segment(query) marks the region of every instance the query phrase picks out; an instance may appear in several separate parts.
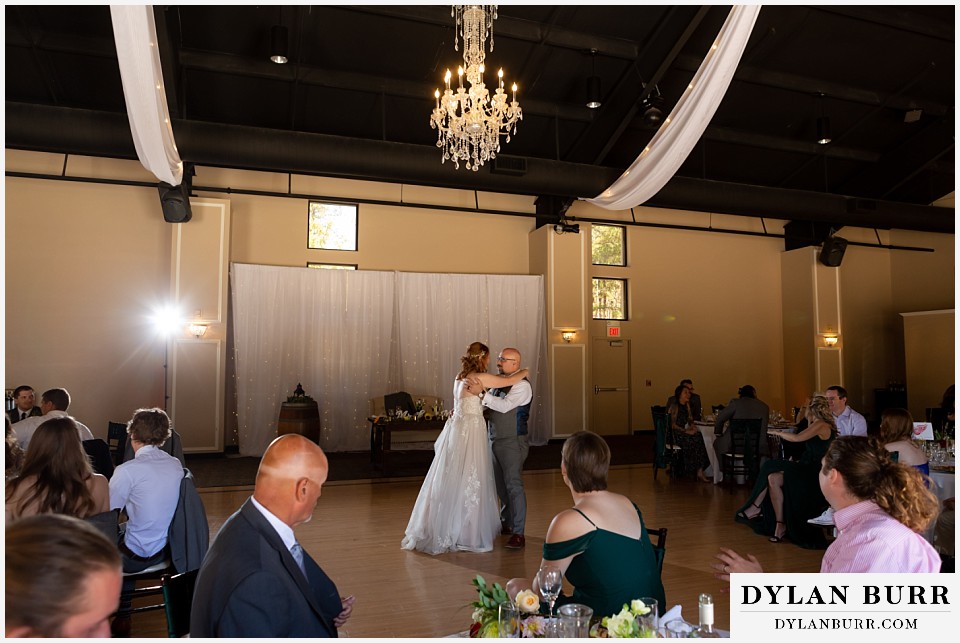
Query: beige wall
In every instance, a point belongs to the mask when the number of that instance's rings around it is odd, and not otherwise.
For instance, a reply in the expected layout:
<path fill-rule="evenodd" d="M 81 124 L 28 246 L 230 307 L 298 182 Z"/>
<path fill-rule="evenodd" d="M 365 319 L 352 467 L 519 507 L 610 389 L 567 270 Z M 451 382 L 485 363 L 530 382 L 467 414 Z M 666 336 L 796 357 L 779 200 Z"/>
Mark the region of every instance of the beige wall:
<path fill-rule="evenodd" d="M 953 358 L 955 347 L 955 314 L 953 310 L 909 313 L 903 313 L 902 318 L 904 334 L 909 411 L 918 422 L 926 418 L 926 408 L 938 406 L 947 387 L 954 382 L 954 363 Z"/>
<path fill-rule="evenodd" d="M 136 406 L 163 404 L 162 343 L 154 338 L 146 316 L 169 294 L 171 227 L 162 221 L 156 189 L 10 178 L 6 179 L 6 386 L 27 382 L 40 390 L 63 385 L 74 393 L 76 414 L 102 436 L 108 419 L 124 420 Z M 781 269 L 782 239 L 646 227 L 628 227 L 628 268 L 593 268 L 587 255 L 583 272 L 588 301 L 591 276 L 625 277 L 630 280 L 630 319 L 622 324 L 623 338 L 632 340 L 632 427 L 651 428 L 649 406 L 663 403 L 681 378 L 692 378 L 706 405 L 727 402 L 742 384 L 752 383 L 771 408 L 785 411 L 797 401 L 785 393 L 785 375 L 794 365 L 784 347 Z M 534 232 L 533 218 L 361 203 L 359 249 L 356 253 L 306 250 L 307 200 L 210 192 L 203 196 L 229 200 L 232 216 L 230 235 L 231 261 L 296 266 L 311 262 L 358 263 L 361 269 L 470 273 L 539 273 L 548 263 L 542 230 Z M 850 247 L 840 269 L 845 368 L 862 403 L 889 379 L 903 379 L 902 339 L 897 312 L 953 308 L 953 235 L 881 232 L 883 242 L 936 247 L 937 253 L 925 254 Z M 295 177 L 288 188 L 295 193 L 533 212 L 535 198 L 311 177 Z M 783 221 L 642 208 L 629 212 L 608 212 L 579 201 L 569 215 L 744 230 L 781 233 Z M 197 185 L 287 192 L 287 175 L 198 168 Z M 67 174 L 152 181 L 136 162 L 70 157 Z M 60 173 L 63 156 L 7 151 L 7 169 Z M 575 341 L 586 346 L 605 333 L 605 323 L 591 320 Z M 847 238 L 871 240 L 873 230 L 843 230 Z M 558 289 L 548 297 L 578 296 L 579 289 Z M 560 344 L 559 331 L 549 330 L 548 344 Z M 581 238 L 588 240 L 590 224 L 583 224 Z M 225 443 L 235 442 L 230 427 Z"/>

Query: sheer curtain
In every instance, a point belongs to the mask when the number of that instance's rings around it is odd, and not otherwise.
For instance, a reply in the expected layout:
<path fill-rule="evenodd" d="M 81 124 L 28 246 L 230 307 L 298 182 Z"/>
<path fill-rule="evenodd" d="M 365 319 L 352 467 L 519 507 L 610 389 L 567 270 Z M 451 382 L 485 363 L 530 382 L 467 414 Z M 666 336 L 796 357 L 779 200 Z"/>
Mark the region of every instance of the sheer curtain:
<path fill-rule="evenodd" d="M 328 270 L 232 264 L 234 338 L 236 351 L 238 429 L 241 455 L 260 455 L 275 436 L 280 406 L 299 381 L 320 406 L 321 446 L 328 451 L 359 450 L 369 448 L 369 399 L 400 390 L 443 397 L 449 409 L 453 407 L 452 382 L 459 369 L 459 357 L 471 341 L 484 341 L 494 353 L 506 346 L 518 347 L 531 374 L 535 395 L 530 424 L 531 442 L 542 445 L 549 437 L 546 397 L 547 383 L 540 378 L 545 347 L 543 288 L 541 276 L 465 275 Z"/>

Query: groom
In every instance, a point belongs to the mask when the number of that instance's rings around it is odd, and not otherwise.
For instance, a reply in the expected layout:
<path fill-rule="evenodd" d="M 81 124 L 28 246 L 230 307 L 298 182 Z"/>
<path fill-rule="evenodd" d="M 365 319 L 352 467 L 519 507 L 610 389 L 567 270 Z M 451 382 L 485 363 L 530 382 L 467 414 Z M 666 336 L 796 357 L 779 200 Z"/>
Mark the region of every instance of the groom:
<path fill-rule="evenodd" d="M 489 409 L 486 413 L 494 457 L 494 473 L 501 506 L 501 517 L 502 533 L 511 536 L 504 547 L 511 549 L 522 549 L 525 544 L 524 534 L 526 510 L 526 501 L 522 475 L 523 465 L 528 453 L 527 425 L 532 397 L 531 383 L 525 379 L 514 385 L 496 389 L 491 389 L 481 396 L 483 406 Z M 499 374 L 511 375 L 521 368 L 521 354 L 516 348 L 504 348 L 496 360 Z"/>

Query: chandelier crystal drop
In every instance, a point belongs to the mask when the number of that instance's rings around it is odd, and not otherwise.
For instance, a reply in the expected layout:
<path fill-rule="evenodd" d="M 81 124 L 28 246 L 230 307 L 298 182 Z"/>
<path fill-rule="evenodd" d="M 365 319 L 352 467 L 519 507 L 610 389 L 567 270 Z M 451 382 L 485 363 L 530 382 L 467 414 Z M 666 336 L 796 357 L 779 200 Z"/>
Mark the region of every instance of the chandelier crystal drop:
<path fill-rule="evenodd" d="M 431 127 L 438 130 L 437 146 L 443 150 L 442 163 L 450 159 L 458 170 L 461 160 L 467 169 L 476 171 L 487 161 L 495 158 L 500 151 L 500 137 L 505 135 L 505 142 L 510 143 L 511 134 L 515 135 L 517 121 L 522 120 L 522 111 L 516 98 L 517 84 L 512 84 L 512 100 L 508 100 L 508 96 L 504 90 L 503 69 L 498 71 L 498 86 L 492 96 L 483 81 L 486 38 L 490 38 L 490 51 L 493 52 L 493 23 L 497 16 L 497 5 L 453 6 L 452 15 L 456 20 L 455 50 L 459 51 L 458 43 L 461 38 L 464 44 L 463 65 L 458 68 L 458 84 L 455 89 L 451 87 L 452 74 L 448 68 L 444 77 L 445 89 L 442 95 L 438 88 L 435 92 L 436 105 L 430 119 Z"/>

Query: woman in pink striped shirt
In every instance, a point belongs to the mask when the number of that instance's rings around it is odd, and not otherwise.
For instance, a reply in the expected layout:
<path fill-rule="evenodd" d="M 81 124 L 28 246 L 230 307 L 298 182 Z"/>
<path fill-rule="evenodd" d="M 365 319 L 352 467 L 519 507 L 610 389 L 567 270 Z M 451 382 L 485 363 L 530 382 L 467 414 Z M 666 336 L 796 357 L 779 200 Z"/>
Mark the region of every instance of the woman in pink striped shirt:
<path fill-rule="evenodd" d="M 926 487 L 920 473 L 910 466 L 893 462 L 889 454 L 875 438 L 848 436 L 834 440 L 823 459 L 819 479 L 822 492 L 835 511 L 833 519 L 840 534 L 823 555 L 820 572 L 825 573 L 935 573 L 940 571 L 940 557 L 921 534 L 937 516 L 938 506 L 936 498 Z M 718 571 L 717 578 L 729 580 L 729 573 L 738 572 L 758 573 L 764 570 L 752 554 L 745 559 L 731 550 L 722 548 L 713 567 Z"/>

